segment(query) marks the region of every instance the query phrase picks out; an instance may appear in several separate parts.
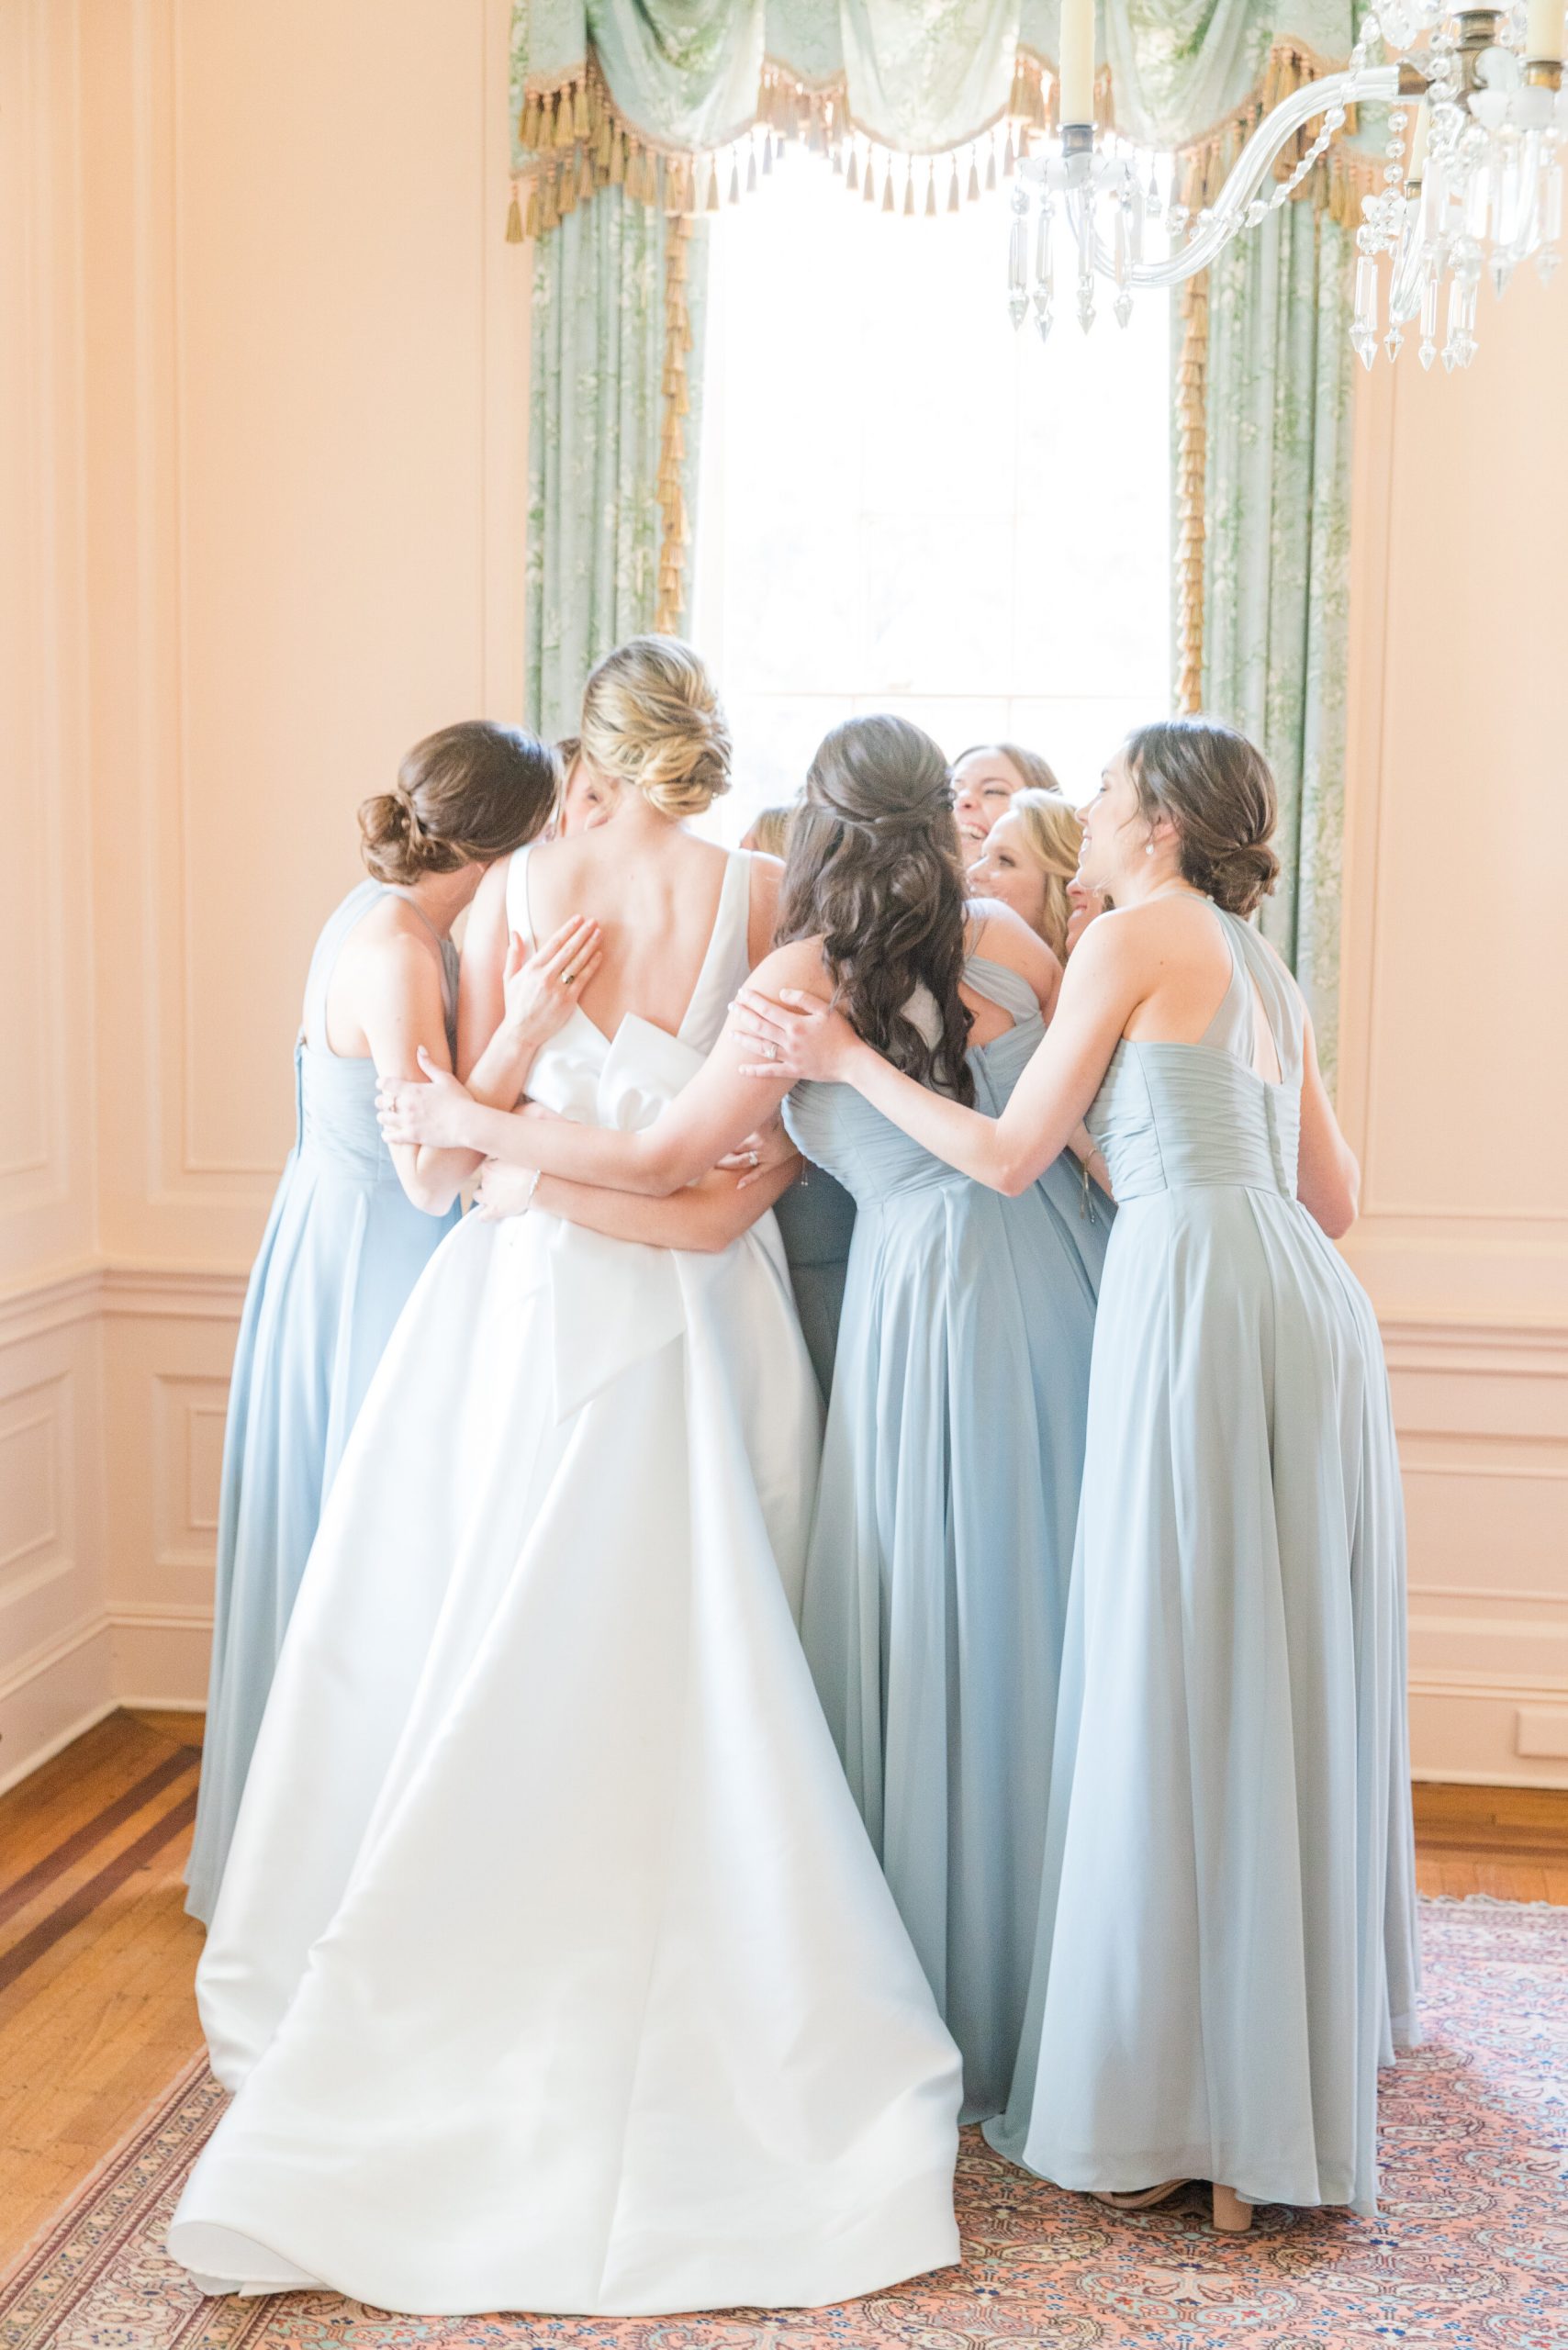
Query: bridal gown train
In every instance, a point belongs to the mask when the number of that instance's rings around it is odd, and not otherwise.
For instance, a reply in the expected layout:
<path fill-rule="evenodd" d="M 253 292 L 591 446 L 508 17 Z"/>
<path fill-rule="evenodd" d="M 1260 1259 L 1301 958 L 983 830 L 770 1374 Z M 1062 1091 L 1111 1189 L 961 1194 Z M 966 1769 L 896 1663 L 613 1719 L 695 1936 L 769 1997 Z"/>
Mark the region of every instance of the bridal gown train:
<path fill-rule="evenodd" d="M 718 1256 L 689 1256 L 604 1239 L 535 1213 L 498 1225 L 466 1218 L 429 1266 L 386 1353 L 328 1502 L 263 1722 L 197 1986 L 214 2070 L 237 2092 L 174 2213 L 170 2248 L 211 2289 L 277 2290 L 315 2282 L 400 2311 L 648 2313 L 726 2305 L 819 2306 L 956 2260 L 952 2197 L 959 2065 L 864 1832 L 815 1696 L 794 1624 L 817 1461 L 820 1410 L 771 1216 Z M 648 1124 L 698 1068 L 745 971 L 747 865 L 729 863 L 708 958 L 678 1035 L 629 1015 L 611 1042 L 579 1010 L 534 1066 L 532 1091 L 557 1113 L 622 1128 Z M 528 936 L 526 848 L 510 877 L 511 922 Z"/>

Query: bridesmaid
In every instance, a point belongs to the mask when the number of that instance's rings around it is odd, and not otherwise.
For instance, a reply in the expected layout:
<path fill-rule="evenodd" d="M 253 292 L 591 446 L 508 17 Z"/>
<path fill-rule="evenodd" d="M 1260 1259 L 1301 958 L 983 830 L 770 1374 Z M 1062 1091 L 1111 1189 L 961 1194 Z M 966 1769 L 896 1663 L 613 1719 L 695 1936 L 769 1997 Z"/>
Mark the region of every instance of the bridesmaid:
<path fill-rule="evenodd" d="M 1078 1179 L 1064 1176 L 1065 1211 L 1040 1183 L 1008 1200 L 952 1172 L 840 1085 L 801 1088 L 785 1111 L 798 1147 L 852 1193 L 857 1213 L 802 1607 L 802 1634 L 822 1703 L 867 1828 L 964 2065 L 966 2112 L 973 2119 L 1002 2109 L 1024 2028 L 1039 1901 L 1057 1688 L 1082 1462 L 1097 1255 L 1106 1225 L 1080 1221 Z M 932 739 L 901 718 L 867 716 L 839 726 L 820 745 L 792 825 L 774 951 L 762 969 L 763 986 L 832 984 L 920 1090 L 1001 1110 L 1038 1041 L 1060 974 L 1051 955 L 1004 907 L 965 904 L 947 768 Z M 712 1165 L 784 1092 L 748 1086 L 732 1034 L 651 1126 L 634 1135 L 475 1111 L 450 1080 L 397 1090 L 397 1130 L 604 1185 L 670 1193 Z"/>
<path fill-rule="evenodd" d="M 457 1186 L 476 1163 L 471 1155 L 397 1149 L 383 1145 L 374 1108 L 377 1076 L 411 1072 L 420 1047 L 451 1067 L 457 960 L 450 932 L 489 864 L 537 833 L 548 820 L 557 784 L 554 755 L 530 734 L 471 722 L 430 735 L 406 755 L 393 790 L 370 797 L 359 810 L 363 856 L 370 872 L 327 921 L 311 959 L 296 1059 L 297 1134 L 247 1292 L 230 1389 L 220 1496 L 212 1662 L 197 1818 L 186 1877 L 190 1913 L 209 1919 L 272 1675 L 326 1493 L 364 1394 L 403 1303 L 456 1215 Z M 527 969 L 512 956 L 511 1024 L 469 1081 L 494 1100 L 515 1102 L 531 1054 L 566 1018 L 594 966 L 594 938 L 576 928 L 558 936 Z"/>
<path fill-rule="evenodd" d="M 1059 963 L 1066 961 L 1072 909 L 1070 893 L 1078 870 L 1082 836 L 1082 822 L 1070 802 L 1058 793 L 1031 788 L 1015 792 L 1007 812 L 992 826 L 981 854 L 969 868 L 969 878 L 976 892 L 1008 905 L 1046 942 Z"/>
<path fill-rule="evenodd" d="M 801 1639 L 857 1802 L 964 2065 L 964 2121 L 997 2115 L 1005 2104 L 1025 2019 L 1037 1917 L 1057 1690 L 1082 1465 L 1095 1293 L 1111 1209 L 1084 1221 L 1077 1167 L 1064 1163 L 1059 1194 L 1038 1183 L 1012 1200 L 951 1174 L 844 1085 L 801 1084 L 785 1102 L 785 1124 L 805 1157 L 846 1188 L 857 1212 L 802 1610 Z M 935 744 L 904 720 L 874 716 L 841 725 L 818 749 L 796 824 L 780 912 L 779 940 L 818 939 L 840 1002 L 931 1087 L 999 1113 L 1040 1040 L 1061 976 L 1056 957 L 1002 904 L 962 899 L 946 766 Z"/>
<path fill-rule="evenodd" d="M 1024 788 L 1059 793 L 1060 788 L 1053 769 L 1040 755 L 1010 742 L 974 745 L 960 754 L 952 766 L 956 820 L 961 854 L 967 865 L 981 853 L 991 828 L 1007 811 L 1015 794 Z"/>
<path fill-rule="evenodd" d="M 1261 754 L 1231 729 L 1196 719 L 1142 728 L 1111 764 L 1085 816 L 1084 879 L 1116 901 L 1073 956 L 1052 1028 L 999 1119 L 910 1084 L 830 1009 L 797 1012 L 748 990 L 742 1000 L 773 1053 L 756 1074 L 846 1081 L 929 1150 L 1007 1195 L 1022 1191 L 1084 1115 L 1107 1153 L 1118 1198 L 1095 1337 L 1085 1478 L 1055 1755 L 1049 1836 L 1028 2020 L 1006 2114 L 987 2132 L 1000 2152 L 1064 2186 L 1147 2206 L 1194 2177 L 1213 2183 L 1215 2224 L 1245 2228 L 1257 2200 L 1376 2210 L 1376 2068 L 1414 2040 L 1417 1960 L 1406 1713 L 1403 1515 L 1386 1375 L 1371 1304 L 1331 1244 L 1353 1221 L 1359 1174 L 1329 1107 L 1300 991 L 1247 918 L 1274 882 L 1275 784 Z"/>

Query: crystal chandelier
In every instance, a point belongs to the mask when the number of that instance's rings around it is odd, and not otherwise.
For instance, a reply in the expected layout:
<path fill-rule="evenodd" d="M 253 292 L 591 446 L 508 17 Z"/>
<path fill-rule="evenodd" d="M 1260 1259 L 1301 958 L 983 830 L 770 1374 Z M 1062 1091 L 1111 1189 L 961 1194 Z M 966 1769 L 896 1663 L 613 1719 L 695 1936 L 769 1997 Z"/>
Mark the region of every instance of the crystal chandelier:
<path fill-rule="evenodd" d="M 1474 355 L 1478 285 L 1488 272 L 1499 296 L 1520 263 L 1532 258 L 1543 279 L 1556 267 L 1562 211 L 1564 0 L 1530 0 L 1528 7 L 1450 10 L 1441 0 L 1374 0 L 1345 69 L 1302 86 L 1272 108 L 1247 142 L 1212 205 L 1192 214 L 1161 197 L 1158 163 L 1117 134 L 1094 129 L 1094 0 L 1062 0 L 1058 132 L 1022 162 L 1013 196 L 1008 305 L 1015 326 L 1032 312 L 1043 337 L 1055 319 L 1058 231 L 1075 283 L 1076 317 L 1086 330 L 1095 319 L 1097 279 L 1114 285 L 1114 315 L 1126 325 L 1137 291 L 1173 285 L 1206 269 L 1230 240 L 1289 200 L 1345 126 L 1352 105 L 1388 107 L 1382 192 L 1362 197 L 1351 343 L 1369 368 L 1381 346 L 1393 358 L 1417 319 L 1422 365 L 1466 366 Z M 1321 125 L 1292 171 L 1263 192 L 1286 145 L 1318 117 Z M 1164 216 L 1169 252 L 1151 257 L 1145 249 L 1148 227 Z M 1390 257 L 1385 306 L 1380 261 Z"/>

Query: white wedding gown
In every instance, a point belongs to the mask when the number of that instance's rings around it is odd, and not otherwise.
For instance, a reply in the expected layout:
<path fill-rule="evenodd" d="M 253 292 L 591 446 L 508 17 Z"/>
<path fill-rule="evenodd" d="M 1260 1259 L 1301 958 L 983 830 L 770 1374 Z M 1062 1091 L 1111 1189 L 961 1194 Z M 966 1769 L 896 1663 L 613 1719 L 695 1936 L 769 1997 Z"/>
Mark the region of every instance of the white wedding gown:
<path fill-rule="evenodd" d="M 958 2064 L 865 1835 L 814 1695 L 794 1623 L 814 1486 L 820 1408 L 771 1214 L 719 1256 L 689 1256 L 602 1239 L 536 1213 L 496 1225 L 469 1217 L 443 1243 L 414 1292 L 371 1388 L 322 1519 L 264 1718 L 197 1985 L 214 2069 L 237 2092 L 175 2210 L 169 2248 L 212 2291 L 321 2286 L 402 2312 L 649 2313 L 740 2304 L 805 2307 L 840 2300 L 953 2261 Z M 732 857 L 704 968 L 677 1037 L 630 1015 L 610 1043 L 580 1011 L 538 1060 L 530 1086 L 554 1111 L 621 1128 L 647 1125 L 700 1065 L 745 972 L 747 859 Z M 510 879 L 513 923 L 528 934 L 525 849 Z"/>

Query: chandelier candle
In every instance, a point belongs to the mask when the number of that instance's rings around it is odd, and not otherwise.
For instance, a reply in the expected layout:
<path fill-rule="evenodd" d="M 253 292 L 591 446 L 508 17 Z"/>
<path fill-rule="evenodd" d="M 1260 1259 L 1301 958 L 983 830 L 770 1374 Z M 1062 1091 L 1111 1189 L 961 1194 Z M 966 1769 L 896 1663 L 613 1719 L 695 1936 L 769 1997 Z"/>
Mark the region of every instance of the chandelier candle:
<path fill-rule="evenodd" d="M 1564 51 L 1564 11 L 1562 0 L 1529 0 L 1525 54 L 1529 62 L 1562 62 Z"/>
<path fill-rule="evenodd" d="M 1060 16 L 1058 77 L 1058 114 L 1062 128 L 1093 125 L 1094 45 L 1094 0 L 1063 0 Z"/>

